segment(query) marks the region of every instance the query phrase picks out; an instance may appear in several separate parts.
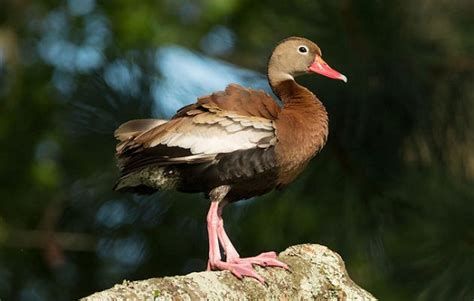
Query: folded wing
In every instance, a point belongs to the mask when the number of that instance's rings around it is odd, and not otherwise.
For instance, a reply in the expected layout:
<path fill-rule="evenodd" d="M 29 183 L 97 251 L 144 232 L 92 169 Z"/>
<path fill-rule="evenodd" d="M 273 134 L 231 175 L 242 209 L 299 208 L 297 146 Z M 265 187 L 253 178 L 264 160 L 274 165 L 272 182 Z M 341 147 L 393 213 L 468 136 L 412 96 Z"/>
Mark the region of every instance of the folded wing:
<path fill-rule="evenodd" d="M 117 157 L 123 175 L 152 164 L 164 165 L 177 164 L 192 164 L 215 161 L 218 155 L 239 151 L 259 148 L 264 149 L 275 145 L 277 141 L 275 132 L 274 121 L 280 109 L 267 93 L 246 89 L 236 85 L 230 85 L 225 91 L 216 93 L 199 99 L 197 103 L 183 108 L 169 121 L 151 119 L 130 121 L 120 126 L 115 133 L 116 138 L 120 141 L 117 147 Z M 234 104 L 237 102 L 245 102 L 245 106 Z"/>

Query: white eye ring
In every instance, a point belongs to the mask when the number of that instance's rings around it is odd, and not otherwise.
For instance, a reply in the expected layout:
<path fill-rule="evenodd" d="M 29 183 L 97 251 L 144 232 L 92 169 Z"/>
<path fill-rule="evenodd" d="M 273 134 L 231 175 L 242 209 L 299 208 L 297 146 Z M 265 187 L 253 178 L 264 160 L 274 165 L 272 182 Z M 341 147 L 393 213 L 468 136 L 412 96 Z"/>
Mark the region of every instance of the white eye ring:
<path fill-rule="evenodd" d="M 303 45 L 299 45 L 301 46 L 298 46 L 297 50 L 300 54 L 307 55 L 309 51 L 307 46 Z"/>

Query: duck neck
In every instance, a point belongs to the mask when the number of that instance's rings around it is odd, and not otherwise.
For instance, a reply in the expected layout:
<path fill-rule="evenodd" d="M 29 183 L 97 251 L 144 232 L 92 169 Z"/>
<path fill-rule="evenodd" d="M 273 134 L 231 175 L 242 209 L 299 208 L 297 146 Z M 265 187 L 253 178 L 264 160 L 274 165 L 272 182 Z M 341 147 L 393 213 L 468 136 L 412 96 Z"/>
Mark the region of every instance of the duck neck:
<path fill-rule="evenodd" d="M 283 108 L 280 112 L 276 124 L 279 141 L 275 150 L 282 165 L 282 170 L 284 175 L 280 180 L 282 184 L 289 183 L 300 172 L 302 167 L 325 145 L 328 135 L 328 115 L 326 109 L 316 96 L 307 89 L 298 84 L 293 80 L 285 80 L 271 86 L 274 92 L 283 102 Z"/>
<path fill-rule="evenodd" d="M 323 104 L 319 100 L 313 93 L 306 88 L 300 85 L 293 79 L 288 79 L 280 81 L 274 82 L 270 79 L 269 80 L 270 84 L 273 91 L 282 102 L 283 102 L 284 108 L 297 107 L 301 107 L 312 108 L 317 107 L 325 111 Z"/>
<path fill-rule="evenodd" d="M 283 116 L 290 116 L 299 120 L 298 122 L 302 122 L 301 126 L 305 128 L 310 134 L 314 143 L 320 149 L 325 143 L 328 133 L 328 114 L 322 102 L 310 91 L 306 88 L 300 85 L 293 80 L 280 81 L 278 84 L 272 86 L 273 91 L 280 99 L 283 103 L 282 118 L 286 118 Z"/>

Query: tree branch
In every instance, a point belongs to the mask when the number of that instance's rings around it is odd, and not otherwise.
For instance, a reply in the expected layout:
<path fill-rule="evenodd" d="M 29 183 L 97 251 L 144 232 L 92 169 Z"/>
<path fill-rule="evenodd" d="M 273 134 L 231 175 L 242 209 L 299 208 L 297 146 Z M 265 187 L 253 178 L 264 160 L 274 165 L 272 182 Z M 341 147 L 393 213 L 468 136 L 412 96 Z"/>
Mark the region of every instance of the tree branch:
<path fill-rule="evenodd" d="M 202 299 L 213 300 L 264 300 L 268 299 L 281 300 L 376 300 L 372 295 L 353 282 L 348 275 L 341 257 L 336 253 L 321 245 L 304 244 L 290 247 L 279 255 L 279 259 L 289 265 L 292 272 L 277 268 L 256 268 L 259 273 L 268 281 L 266 286 L 253 279 L 246 278 L 241 281 L 228 272 L 205 272 L 193 273 L 183 276 L 156 278 L 140 281 L 125 281 L 107 290 L 92 295 L 82 299 L 83 301 L 112 300 L 194 300 Z"/>

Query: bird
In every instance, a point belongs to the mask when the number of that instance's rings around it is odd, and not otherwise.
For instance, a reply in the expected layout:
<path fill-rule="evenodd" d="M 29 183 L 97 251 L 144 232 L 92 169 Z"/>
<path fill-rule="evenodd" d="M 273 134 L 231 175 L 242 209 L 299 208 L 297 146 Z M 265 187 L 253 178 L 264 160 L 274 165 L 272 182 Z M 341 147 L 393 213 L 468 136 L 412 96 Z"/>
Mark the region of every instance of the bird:
<path fill-rule="evenodd" d="M 321 49 L 313 42 L 303 37 L 290 37 L 278 42 L 268 61 L 267 78 L 271 89 L 281 102 L 280 104 L 264 91 L 249 89 L 236 84 L 230 84 L 223 90 L 198 98 L 196 102 L 182 107 L 170 120 L 154 119 L 141 119 L 128 121 L 119 126 L 114 133 L 117 140 L 116 155 L 120 175 L 114 187 L 115 191 L 148 194 L 164 190 L 175 190 L 187 193 L 204 193 L 211 203 L 206 217 L 209 243 L 209 257 L 207 270 L 227 270 L 240 279 L 248 276 L 265 284 L 265 279 L 255 271 L 254 265 L 289 269 L 288 265 L 278 260 L 276 252 L 265 252 L 253 257 L 241 257 L 225 231 L 222 210 L 228 204 L 262 195 L 275 189 L 279 190 L 286 186 L 300 174 L 310 161 L 325 146 L 328 136 L 328 114 L 323 104 L 312 92 L 295 81 L 295 77 L 305 74 L 314 73 L 346 82 L 348 78 L 329 66 L 322 58 Z"/>

